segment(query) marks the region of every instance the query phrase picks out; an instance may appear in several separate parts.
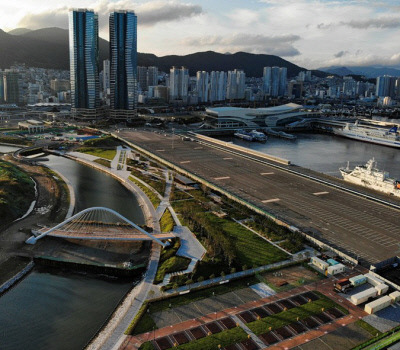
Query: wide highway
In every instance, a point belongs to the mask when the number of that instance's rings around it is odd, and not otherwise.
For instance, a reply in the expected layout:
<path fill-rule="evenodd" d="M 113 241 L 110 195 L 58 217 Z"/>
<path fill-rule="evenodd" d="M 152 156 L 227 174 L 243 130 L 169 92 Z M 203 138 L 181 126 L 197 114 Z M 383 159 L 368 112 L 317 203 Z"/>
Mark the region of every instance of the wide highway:
<path fill-rule="evenodd" d="M 395 208 L 378 203 L 307 178 L 296 175 L 282 169 L 245 158 L 238 154 L 233 154 L 214 147 L 196 142 L 184 141 L 180 137 L 158 132 L 139 130 L 121 130 L 117 135 L 188 171 L 255 205 L 260 208 L 318 238 L 329 242 L 335 247 L 367 263 L 377 262 L 398 254 L 400 239 L 400 210 Z"/>

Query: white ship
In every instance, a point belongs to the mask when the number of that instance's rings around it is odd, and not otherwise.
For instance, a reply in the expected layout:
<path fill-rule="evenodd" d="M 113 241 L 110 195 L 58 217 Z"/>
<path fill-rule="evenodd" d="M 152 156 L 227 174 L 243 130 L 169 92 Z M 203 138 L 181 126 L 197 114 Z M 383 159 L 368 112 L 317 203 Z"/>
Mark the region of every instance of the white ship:
<path fill-rule="evenodd" d="M 388 194 L 400 197 L 400 181 L 389 177 L 389 173 L 387 172 L 381 171 L 376 168 L 376 162 L 374 158 L 370 159 L 366 165 L 362 165 L 356 166 L 353 170 L 349 169 L 349 165 L 345 168 L 339 168 L 341 174 L 346 181 L 369 188 L 375 190 Z"/>
<path fill-rule="evenodd" d="M 371 126 L 363 125 L 359 125 L 357 120 L 354 124 L 346 123 L 343 129 L 337 128 L 333 129 L 334 134 L 362 141 L 384 145 L 392 147 L 400 148 L 400 135 L 397 126 L 395 126 L 390 129 L 379 128 Z"/>

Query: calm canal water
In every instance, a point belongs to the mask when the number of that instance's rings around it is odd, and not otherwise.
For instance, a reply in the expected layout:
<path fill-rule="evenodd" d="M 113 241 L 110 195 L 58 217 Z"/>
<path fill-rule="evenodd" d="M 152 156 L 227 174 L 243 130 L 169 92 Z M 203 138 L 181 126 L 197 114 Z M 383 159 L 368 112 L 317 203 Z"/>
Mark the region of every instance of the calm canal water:
<path fill-rule="evenodd" d="M 83 348 L 103 323 L 135 281 L 130 283 L 111 280 L 104 280 L 91 276 L 47 270 L 36 269 L 7 293 L 0 297 L 0 349 L 25 349 L 29 350 L 50 349 L 73 350 Z M 144 217 L 136 199 L 125 187 L 112 177 L 94 169 L 65 158 L 50 156 L 47 164 L 61 173 L 71 182 L 76 194 L 76 210 L 80 211 L 88 207 L 101 206 L 113 209 L 130 219 L 139 224 L 144 224 Z"/>
<path fill-rule="evenodd" d="M 294 164 L 317 171 L 338 177 L 340 177 L 339 167 L 346 166 L 348 160 L 350 163 L 350 169 L 357 165 L 364 164 L 374 156 L 377 161 L 378 168 L 389 172 L 391 177 L 400 178 L 400 149 L 392 148 L 353 140 L 326 134 L 318 134 L 296 133 L 297 140 L 289 140 L 281 138 L 269 137 L 266 143 L 249 142 L 235 138 L 219 138 L 227 141 L 231 141 L 235 144 L 250 148 L 262 152 L 290 160 Z"/>

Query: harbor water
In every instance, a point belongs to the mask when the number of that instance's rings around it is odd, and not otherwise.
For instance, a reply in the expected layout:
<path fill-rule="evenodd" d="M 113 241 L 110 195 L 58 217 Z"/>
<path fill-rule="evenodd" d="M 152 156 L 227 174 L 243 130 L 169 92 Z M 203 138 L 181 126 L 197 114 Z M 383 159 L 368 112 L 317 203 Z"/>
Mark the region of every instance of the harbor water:
<path fill-rule="evenodd" d="M 291 140 L 275 137 L 268 137 L 267 143 L 250 142 L 232 137 L 219 137 L 219 139 L 226 141 L 231 141 L 235 144 L 289 160 L 294 164 L 340 178 L 339 167 L 346 166 L 348 161 L 351 169 L 358 165 L 364 165 L 370 158 L 375 157 L 379 169 L 389 172 L 391 177 L 400 178 L 400 150 L 398 149 L 349 139 L 327 134 L 296 133 L 297 139 Z"/>

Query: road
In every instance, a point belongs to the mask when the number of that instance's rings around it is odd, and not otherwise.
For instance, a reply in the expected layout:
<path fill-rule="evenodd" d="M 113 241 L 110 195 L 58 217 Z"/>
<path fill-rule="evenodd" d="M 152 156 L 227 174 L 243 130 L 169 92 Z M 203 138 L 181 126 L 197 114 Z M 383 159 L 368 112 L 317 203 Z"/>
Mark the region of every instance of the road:
<path fill-rule="evenodd" d="M 281 169 L 261 163 L 196 142 L 184 141 L 179 137 L 168 134 L 139 130 L 121 130 L 118 136 L 143 148 L 187 171 L 198 176 L 291 224 L 313 234 L 317 238 L 329 241 L 334 246 L 360 259 L 366 264 L 377 262 L 396 255 L 400 238 L 399 215 L 400 211 L 306 178 L 301 177 Z"/>

